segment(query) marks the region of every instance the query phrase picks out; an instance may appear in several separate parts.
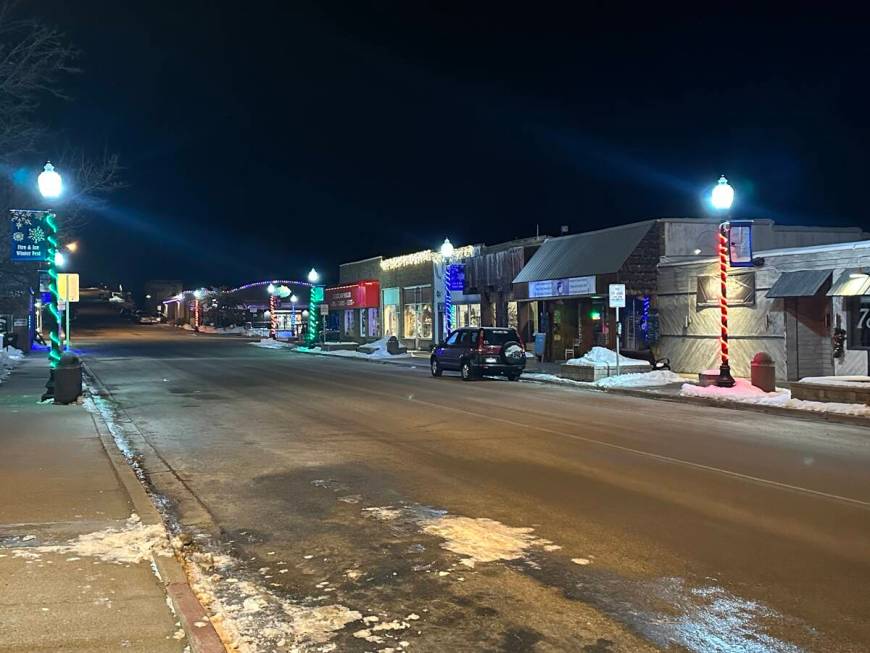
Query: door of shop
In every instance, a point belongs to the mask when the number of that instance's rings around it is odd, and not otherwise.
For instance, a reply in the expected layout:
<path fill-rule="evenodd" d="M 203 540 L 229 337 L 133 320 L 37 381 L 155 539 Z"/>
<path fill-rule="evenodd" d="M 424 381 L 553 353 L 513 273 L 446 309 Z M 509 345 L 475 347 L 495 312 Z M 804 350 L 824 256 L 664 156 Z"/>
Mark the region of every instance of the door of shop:
<path fill-rule="evenodd" d="M 826 297 L 813 297 L 803 297 L 785 298 L 785 322 L 788 381 L 795 381 L 805 377 L 829 375 L 833 374 L 829 328 L 830 315 L 829 311 L 830 299 Z"/>

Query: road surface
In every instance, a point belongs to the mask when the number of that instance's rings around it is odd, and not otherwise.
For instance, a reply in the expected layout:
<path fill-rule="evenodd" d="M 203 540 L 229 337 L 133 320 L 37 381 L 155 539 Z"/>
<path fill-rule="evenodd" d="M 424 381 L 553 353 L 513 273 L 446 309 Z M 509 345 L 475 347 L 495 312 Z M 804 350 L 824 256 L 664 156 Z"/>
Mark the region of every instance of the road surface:
<path fill-rule="evenodd" d="M 185 531 L 241 560 L 233 574 L 296 606 L 341 606 L 371 618 L 309 639 L 323 650 L 496 651 L 867 651 L 870 645 L 870 432 L 860 427 L 575 390 L 528 382 L 484 381 L 464 384 L 455 374 L 431 379 L 425 364 L 410 368 L 264 349 L 237 338 L 198 335 L 164 326 L 94 325 L 77 335 L 90 367 L 109 390 L 115 417 L 141 452 L 149 478 Z M 263 650 L 290 650 L 291 641 L 262 630 Z"/>

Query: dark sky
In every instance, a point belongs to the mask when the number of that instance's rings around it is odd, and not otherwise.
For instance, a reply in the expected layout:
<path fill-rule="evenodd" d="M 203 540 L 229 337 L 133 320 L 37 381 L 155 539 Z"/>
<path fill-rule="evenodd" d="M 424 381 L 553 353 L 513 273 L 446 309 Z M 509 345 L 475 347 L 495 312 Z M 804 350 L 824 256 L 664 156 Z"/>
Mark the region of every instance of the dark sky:
<path fill-rule="evenodd" d="M 69 82 L 75 100 L 49 109 L 69 139 L 96 150 L 106 147 L 121 154 L 128 188 L 112 196 L 108 210 L 96 214 L 84 236 L 80 268 L 88 281 L 182 278 L 187 286 L 301 275 L 314 264 L 334 280 L 339 262 L 435 247 L 448 235 L 454 243 L 494 242 L 570 226 L 572 232 L 660 216 L 703 215 L 702 194 L 724 171 L 737 189 L 739 217 L 768 217 L 784 223 L 868 226 L 865 189 L 870 175 L 868 125 L 868 25 L 858 19 L 807 16 L 798 8 L 763 15 L 726 3 L 713 3 L 720 14 L 675 14 L 591 4 L 560 10 L 555 5 L 397 2 L 81 2 L 47 0 L 29 7 L 64 30 L 82 51 L 82 74 Z"/>

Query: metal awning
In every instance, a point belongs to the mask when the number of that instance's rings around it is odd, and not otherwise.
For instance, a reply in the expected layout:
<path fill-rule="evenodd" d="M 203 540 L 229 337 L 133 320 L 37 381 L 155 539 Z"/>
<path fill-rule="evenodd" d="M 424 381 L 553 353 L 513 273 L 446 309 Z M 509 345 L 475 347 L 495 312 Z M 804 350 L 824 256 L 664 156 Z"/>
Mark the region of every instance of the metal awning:
<path fill-rule="evenodd" d="M 802 270 L 782 273 L 765 295 L 769 298 L 807 297 L 816 295 L 824 284 L 830 279 L 833 271 L 828 269 L 820 270 Z"/>
<path fill-rule="evenodd" d="M 847 270 L 840 275 L 827 294 L 829 296 L 865 296 L 870 295 L 870 275 L 856 270 Z"/>
<path fill-rule="evenodd" d="M 618 272 L 656 223 L 655 219 L 596 231 L 547 239 L 526 264 L 513 281 L 519 283 L 578 277 Z"/>

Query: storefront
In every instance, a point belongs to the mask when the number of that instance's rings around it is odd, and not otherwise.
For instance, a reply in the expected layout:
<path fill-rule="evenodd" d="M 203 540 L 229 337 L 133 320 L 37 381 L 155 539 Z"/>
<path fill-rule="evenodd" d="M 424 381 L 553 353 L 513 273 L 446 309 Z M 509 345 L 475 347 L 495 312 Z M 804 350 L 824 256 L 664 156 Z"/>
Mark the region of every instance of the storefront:
<path fill-rule="evenodd" d="M 364 280 L 351 284 L 346 284 L 324 289 L 325 300 L 329 308 L 328 329 L 337 331 L 341 340 L 364 342 L 375 340 L 381 336 L 380 301 L 380 283 L 374 280 Z"/>
<path fill-rule="evenodd" d="M 758 265 L 749 269 L 733 269 L 728 272 L 729 338 L 730 362 L 734 376 L 749 377 L 751 360 L 756 352 L 767 352 L 775 362 L 777 379 L 791 382 L 806 377 L 837 375 L 867 375 L 870 350 L 870 275 L 870 241 L 859 242 L 754 252 Z M 695 373 L 718 366 L 720 320 L 717 259 L 689 262 L 664 262 L 659 269 L 659 313 L 661 332 L 658 354 L 669 358 L 673 369 L 678 372 Z"/>

